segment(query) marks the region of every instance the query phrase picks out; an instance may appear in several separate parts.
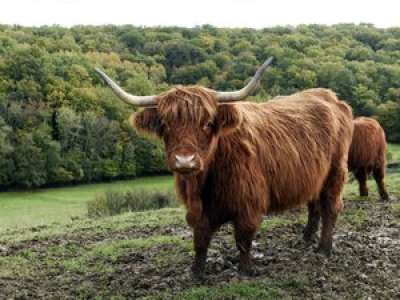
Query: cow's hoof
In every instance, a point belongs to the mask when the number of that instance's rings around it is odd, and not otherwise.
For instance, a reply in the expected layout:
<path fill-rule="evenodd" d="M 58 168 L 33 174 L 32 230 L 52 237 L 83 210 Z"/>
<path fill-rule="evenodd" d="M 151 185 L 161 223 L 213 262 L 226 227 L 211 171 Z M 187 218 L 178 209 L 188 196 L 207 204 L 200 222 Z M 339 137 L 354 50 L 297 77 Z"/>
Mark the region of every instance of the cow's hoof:
<path fill-rule="evenodd" d="M 259 276 L 261 272 L 260 271 L 257 267 L 252 264 L 248 264 L 246 265 L 239 265 L 239 274 L 243 276 L 247 276 L 252 277 Z"/>
<path fill-rule="evenodd" d="M 205 278 L 204 266 L 199 266 L 195 264 L 195 265 L 192 266 L 191 271 L 192 279 L 196 281 L 203 281 Z"/>
<path fill-rule="evenodd" d="M 327 258 L 331 257 L 333 253 L 333 249 L 332 245 L 326 245 L 320 244 L 316 250 L 316 252 L 321 254 L 327 257 Z"/>
<path fill-rule="evenodd" d="M 204 272 L 198 273 L 192 272 L 191 275 L 192 280 L 194 281 L 201 282 L 205 280 L 205 276 Z"/>
<path fill-rule="evenodd" d="M 392 200 L 396 200 L 394 198 L 389 196 L 390 195 L 386 195 L 382 196 L 378 199 L 382 202 L 387 202 Z"/>
<path fill-rule="evenodd" d="M 307 248 L 313 245 L 317 240 L 317 234 L 313 233 L 314 234 L 308 234 L 306 231 L 303 236 L 303 240 L 306 248 Z"/>

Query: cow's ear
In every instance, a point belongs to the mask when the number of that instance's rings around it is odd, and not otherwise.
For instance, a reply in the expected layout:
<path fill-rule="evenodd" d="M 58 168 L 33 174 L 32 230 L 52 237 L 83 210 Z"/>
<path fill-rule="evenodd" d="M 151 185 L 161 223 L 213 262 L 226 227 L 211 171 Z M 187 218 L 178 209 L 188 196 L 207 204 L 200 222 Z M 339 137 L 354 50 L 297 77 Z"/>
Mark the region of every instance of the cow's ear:
<path fill-rule="evenodd" d="M 159 137 L 161 137 L 162 131 L 162 123 L 157 110 L 156 108 L 147 108 L 143 110 L 132 114 L 131 118 L 131 123 L 133 127 L 140 131 L 147 133 L 154 134 Z"/>
<path fill-rule="evenodd" d="M 236 129 L 238 128 L 242 121 L 242 113 L 237 108 L 234 104 L 219 104 L 218 107 L 216 121 L 218 125 L 218 127 L 222 134 L 228 134 L 232 132 Z"/>

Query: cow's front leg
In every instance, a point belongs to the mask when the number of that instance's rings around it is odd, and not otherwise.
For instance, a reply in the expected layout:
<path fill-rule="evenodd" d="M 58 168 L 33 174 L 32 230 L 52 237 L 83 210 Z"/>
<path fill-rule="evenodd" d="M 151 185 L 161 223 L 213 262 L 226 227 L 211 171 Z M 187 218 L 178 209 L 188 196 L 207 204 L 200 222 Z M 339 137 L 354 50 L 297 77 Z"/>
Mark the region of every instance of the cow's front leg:
<path fill-rule="evenodd" d="M 254 222 L 255 219 L 261 219 L 257 224 L 244 222 L 242 219 L 234 223 L 234 231 L 236 243 L 238 249 L 240 253 L 239 262 L 239 272 L 245 275 L 252 276 L 257 275 L 257 271 L 255 267 L 252 262 L 251 252 L 250 254 L 252 242 L 255 236 L 256 231 L 261 223 L 262 218 L 257 218 L 255 217 L 252 221 Z"/>
<path fill-rule="evenodd" d="M 201 279 L 203 277 L 206 261 L 207 255 L 207 251 L 214 231 L 211 228 L 208 219 L 203 217 L 203 218 L 194 224 L 193 223 L 194 240 L 194 244 L 195 256 L 192 267 L 192 272 L 195 278 Z"/>

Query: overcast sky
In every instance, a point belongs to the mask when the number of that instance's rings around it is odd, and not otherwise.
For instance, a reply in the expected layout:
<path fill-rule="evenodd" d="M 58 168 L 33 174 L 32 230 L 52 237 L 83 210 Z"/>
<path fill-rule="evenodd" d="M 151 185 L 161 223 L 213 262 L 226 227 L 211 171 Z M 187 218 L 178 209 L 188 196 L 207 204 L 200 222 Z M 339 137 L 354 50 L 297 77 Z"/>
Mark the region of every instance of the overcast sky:
<path fill-rule="evenodd" d="M 316 23 L 321 24 L 352 23 L 372 23 L 379 27 L 385 27 L 400 26 L 400 0 L 394 0 L 270 0 L 143 0 L 5 0 L 1 0 L 0 7 L 0 23 L 5 24 L 36 25 L 51 25 L 56 24 L 67 26 L 82 24 L 100 25 L 105 24 L 127 24 L 151 26 L 160 25 L 173 25 L 191 27 L 204 24 L 210 24 L 220 27 L 246 27 L 259 28 L 277 25 L 292 25 Z"/>

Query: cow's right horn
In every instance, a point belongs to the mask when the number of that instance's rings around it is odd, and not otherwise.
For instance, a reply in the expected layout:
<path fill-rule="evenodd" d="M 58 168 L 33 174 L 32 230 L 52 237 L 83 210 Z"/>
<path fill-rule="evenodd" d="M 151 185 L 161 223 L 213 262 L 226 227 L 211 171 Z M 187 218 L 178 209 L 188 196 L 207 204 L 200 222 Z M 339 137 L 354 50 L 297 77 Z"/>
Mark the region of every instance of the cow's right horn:
<path fill-rule="evenodd" d="M 229 92 L 222 92 L 218 91 L 216 95 L 217 100 L 220 102 L 224 102 L 239 101 L 244 99 L 252 93 L 256 88 L 265 70 L 266 70 L 273 60 L 273 57 L 269 57 L 258 69 L 253 77 L 247 85 L 243 88 L 241 90 Z"/>
<path fill-rule="evenodd" d="M 116 95 L 121 99 L 128 104 L 135 106 L 141 106 L 145 107 L 150 106 L 154 106 L 157 104 L 155 95 L 149 96 L 138 96 L 132 95 L 126 92 L 117 84 L 101 70 L 99 68 L 95 68 L 95 70 L 100 76 L 111 88 Z"/>

